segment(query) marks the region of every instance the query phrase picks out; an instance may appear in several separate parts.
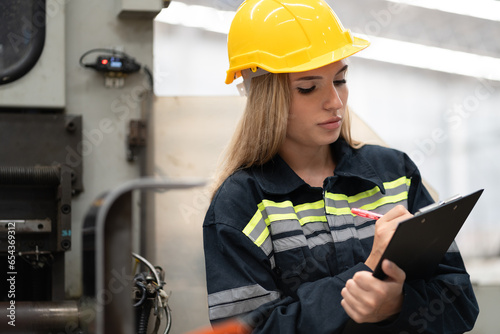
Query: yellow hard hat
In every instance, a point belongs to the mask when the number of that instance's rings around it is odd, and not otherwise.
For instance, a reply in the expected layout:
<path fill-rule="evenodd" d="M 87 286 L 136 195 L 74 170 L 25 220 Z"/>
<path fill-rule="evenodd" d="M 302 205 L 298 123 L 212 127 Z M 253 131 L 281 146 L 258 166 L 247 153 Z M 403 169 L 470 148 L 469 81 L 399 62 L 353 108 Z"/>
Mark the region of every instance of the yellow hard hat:
<path fill-rule="evenodd" d="M 246 0 L 238 9 L 232 22 L 228 36 L 229 71 L 227 71 L 226 84 L 232 83 L 235 78 L 240 76 L 242 70 L 247 69 L 254 71 L 260 68 L 273 73 L 281 73 L 300 72 L 315 69 L 347 57 L 367 47 L 370 43 L 363 39 L 353 36 L 349 30 L 345 29 L 334 12 L 324 0 Z"/>

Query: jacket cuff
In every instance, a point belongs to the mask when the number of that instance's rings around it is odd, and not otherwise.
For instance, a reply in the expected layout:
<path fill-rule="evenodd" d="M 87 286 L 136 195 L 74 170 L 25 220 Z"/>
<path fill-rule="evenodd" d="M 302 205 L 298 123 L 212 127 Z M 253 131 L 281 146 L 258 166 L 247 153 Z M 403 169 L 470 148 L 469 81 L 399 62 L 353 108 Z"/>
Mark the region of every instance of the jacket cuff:
<path fill-rule="evenodd" d="M 363 263 L 359 263 L 354 266 L 335 276 L 339 279 L 344 282 L 346 282 L 353 277 L 356 272 L 362 271 L 366 271 L 373 272 L 368 266 Z"/>

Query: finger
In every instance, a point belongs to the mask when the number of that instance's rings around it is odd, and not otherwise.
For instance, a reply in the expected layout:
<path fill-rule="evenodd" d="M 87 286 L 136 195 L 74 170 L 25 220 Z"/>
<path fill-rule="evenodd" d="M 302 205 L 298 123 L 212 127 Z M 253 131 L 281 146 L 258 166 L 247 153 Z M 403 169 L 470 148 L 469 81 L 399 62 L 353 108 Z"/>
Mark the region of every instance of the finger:
<path fill-rule="evenodd" d="M 382 262 L 382 269 L 384 272 L 388 277 L 388 279 L 398 282 L 404 282 L 406 275 L 404 271 L 393 262 L 386 259 Z"/>
<path fill-rule="evenodd" d="M 368 290 L 362 289 L 358 284 L 354 278 L 348 280 L 343 290 L 342 290 L 347 295 L 342 297 L 354 300 L 363 300 L 363 298 L 366 294 Z"/>
<path fill-rule="evenodd" d="M 344 299 L 342 300 L 341 301 L 341 305 L 344 309 L 348 316 L 355 321 L 359 323 L 360 321 L 360 317 L 358 312 Z"/>
<path fill-rule="evenodd" d="M 359 314 L 364 314 L 367 310 L 367 306 L 372 304 L 372 293 L 366 290 L 361 289 L 352 278 L 346 283 L 346 287 L 341 292 L 342 296 L 351 307 L 354 310 Z"/>
<path fill-rule="evenodd" d="M 355 285 L 360 291 L 360 293 L 365 293 L 370 291 L 373 289 L 374 285 L 378 284 L 380 280 L 376 279 L 371 272 L 365 271 L 360 271 L 362 272 L 357 272 L 353 277 L 352 279 L 355 284 Z"/>
<path fill-rule="evenodd" d="M 356 298 L 345 288 L 343 290 L 343 295 L 344 299 L 340 302 L 342 306 L 346 312 L 351 318 L 357 322 L 361 321 L 365 311 L 364 306 L 365 308 L 365 303 L 362 301 L 360 301 Z"/>
<path fill-rule="evenodd" d="M 347 282 L 345 287 L 342 289 L 341 294 L 344 299 L 345 300 L 352 306 L 358 305 L 363 303 L 363 294 L 364 296 L 363 290 L 359 289 L 353 281 L 352 279 Z"/>

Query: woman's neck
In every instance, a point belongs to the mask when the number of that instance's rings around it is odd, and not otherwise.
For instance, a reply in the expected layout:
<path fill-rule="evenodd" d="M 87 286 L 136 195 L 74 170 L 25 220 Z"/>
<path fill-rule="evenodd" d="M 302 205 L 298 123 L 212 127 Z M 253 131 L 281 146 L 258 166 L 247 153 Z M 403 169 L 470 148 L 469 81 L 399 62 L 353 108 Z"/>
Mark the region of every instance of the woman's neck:
<path fill-rule="evenodd" d="M 312 187 L 323 187 L 323 182 L 326 177 L 332 176 L 335 168 L 335 164 L 331 150 L 330 145 L 321 146 L 316 148 L 304 149 L 298 149 L 285 145 L 278 152 L 283 159 L 294 171 L 301 178 Z"/>

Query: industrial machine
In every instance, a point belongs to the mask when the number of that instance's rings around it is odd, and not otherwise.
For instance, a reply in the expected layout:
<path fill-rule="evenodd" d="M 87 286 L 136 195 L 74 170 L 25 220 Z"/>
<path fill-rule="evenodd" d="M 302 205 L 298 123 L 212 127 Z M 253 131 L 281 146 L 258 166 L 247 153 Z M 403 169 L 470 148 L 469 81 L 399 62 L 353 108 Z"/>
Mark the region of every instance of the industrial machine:
<path fill-rule="evenodd" d="M 200 184 L 141 179 L 141 160 L 135 169 L 129 165 L 137 161 L 145 144 L 146 119 L 133 117 L 133 113 L 142 115 L 152 94 L 153 78 L 149 69 L 124 51 L 130 44 L 147 46 L 141 56 L 150 62 L 152 55 L 152 19 L 170 1 L 152 0 L 143 1 L 117 0 L 101 3 L 49 0 L 27 1 L 4 0 L 0 4 L 0 141 L 0 303 L 2 317 L 0 333 L 166 333 L 170 330 L 171 317 L 162 269 L 154 266 L 144 257 L 132 251 L 132 192 L 136 189 L 164 187 L 171 190 Z M 115 151 L 123 150 L 126 159 L 109 159 L 106 166 L 117 172 L 128 173 L 125 179 L 139 179 L 117 189 L 89 204 L 89 198 L 96 198 L 95 181 L 84 178 L 84 166 L 90 166 L 90 175 L 102 174 L 84 161 L 104 143 L 103 136 L 120 137 L 124 120 L 128 133 L 126 143 Z M 80 29 L 92 30 L 94 18 L 116 25 L 117 29 L 107 29 L 104 24 L 99 34 L 79 34 Z M 127 87 L 128 76 L 141 71 L 146 83 Z M 87 50 L 80 50 L 80 61 L 69 56 L 73 51 L 67 45 L 92 44 Z M 89 110 L 73 102 L 80 96 L 95 102 L 97 109 Z M 124 28 L 136 25 L 138 40 L 130 41 L 131 34 L 122 34 Z M 119 122 L 105 116 L 112 105 L 112 111 Z M 82 10 L 99 11 L 95 16 L 84 14 Z M 90 126 L 97 117 L 97 130 Z M 85 87 L 74 87 L 78 80 Z M 92 95 L 93 88 L 100 96 Z"/>

